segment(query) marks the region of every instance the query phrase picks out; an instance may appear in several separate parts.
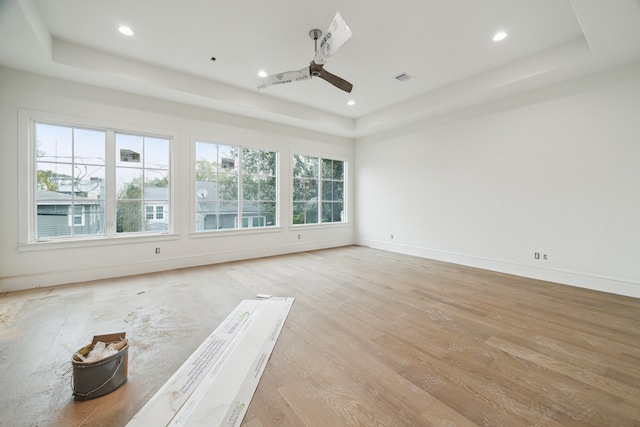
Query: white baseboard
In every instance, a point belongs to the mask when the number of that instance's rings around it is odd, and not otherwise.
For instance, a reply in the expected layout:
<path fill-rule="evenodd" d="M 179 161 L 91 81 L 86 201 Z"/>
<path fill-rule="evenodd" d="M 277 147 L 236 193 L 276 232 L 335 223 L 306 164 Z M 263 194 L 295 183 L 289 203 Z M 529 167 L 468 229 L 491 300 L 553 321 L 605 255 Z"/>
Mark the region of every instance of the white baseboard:
<path fill-rule="evenodd" d="M 350 239 L 338 239 L 280 245 L 278 246 L 244 248 L 231 251 L 227 250 L 191 256 L 164 258 L 158 260 L 138 261 L 130 263 L 116 265 L 112 264 L 93 268 L 82 268 L 67 270 L 49 271 L 4 277 L 0 278 L 0 293 L 12 292 L 16 291 L 96 280 L 105 279 L 177 269 L 271 256 L 350 245 L 354 242 Z"/>
<path fill-rule="evenodd" d="M 640 298 L 640 282 L 621 278 L 609 277 L 578 272 L 531 265 L 452 252 L 392 243 L 371 239 L 355 238 L 355 244 L 388 251 L 472 267 L 546 281 L 631 297 Z"/>
<path fill-rule="evenodd" d="M 95 268 L 44 272 L 4 277 L 0 279 L 0 293 L 95 280 L 105 279 L 227 262 L 344 246 L 353 244 L 457 264 L 525 277 L 633 297 L 640 298 L 640 283 L 622 278 L 608 277 L 518 263 L 426 248 L 391 243 L 370 239 L 358 239 L 354 242 L 348 239 L 288 244 L 275 247 L 253 248 L 245 248 L 240 250 L 215 252 L 194 256 L 188 256 L 118 265 L 111 265 Z"/>

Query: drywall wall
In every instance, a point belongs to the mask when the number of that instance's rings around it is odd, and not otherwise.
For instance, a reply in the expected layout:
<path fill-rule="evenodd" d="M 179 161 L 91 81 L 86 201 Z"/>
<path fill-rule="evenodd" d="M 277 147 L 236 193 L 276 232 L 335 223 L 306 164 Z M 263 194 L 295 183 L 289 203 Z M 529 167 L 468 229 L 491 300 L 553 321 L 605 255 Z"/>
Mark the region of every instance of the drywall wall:
<path fill-rule="evenodd" d="M 0 67 L 0 219 L 0 292 L 127 275 L 351 244 L 353 240 L 353 223 L 309 226 L 291 226 L 290 174 L 292 154 L 302 154 L 347 160 L 348 171 L 352 171 L 354 143 L 351 139 L 335 137 L 218 112 L 21 72 Z M 175 205 L 173 233 L 161 236 L 33 244 L 27 242 L 28 205 L 25 169 L 25 146 L 28 142 L 24 119 L 31 111 L 76 118 L 118 128 L 152 130 L 164 135 L 174 135 L 173 184 Z M 194 233 L 194 225 L 193 138 L 279 151 L 280 226 L 274 229 Z M 349 186 L 347 193 L 347 210 L 352 204 L 353 188 Z M 159 246 L 160 254 L 154 252 Z"/>
<path fill-rule="evenodd" d="M 356 242 L 378 248 L 610 292 L 640 297 L 640 72 L 637 64 L 452 114 L 381 135 L 361 139 L 356 142 Z"/>

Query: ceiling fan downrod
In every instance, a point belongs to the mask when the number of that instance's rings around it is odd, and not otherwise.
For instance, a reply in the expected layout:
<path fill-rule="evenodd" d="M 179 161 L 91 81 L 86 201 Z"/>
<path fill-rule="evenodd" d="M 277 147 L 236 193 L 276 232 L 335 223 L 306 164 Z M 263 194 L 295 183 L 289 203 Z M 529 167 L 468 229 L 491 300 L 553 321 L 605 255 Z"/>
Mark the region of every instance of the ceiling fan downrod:
<path fill-rule="evenodd" d="M 317 52 L 317 41 L 322 35 L 322 31 L 318 29 L 314 29 L 309 32 L 309 36 L 314 40 L 315 44 L 315 52 Z"/>
<path fill-rule="evenodd" d="M 313 29 L 309 32 L 309 36 L 314 40 L 315 49 L 314 52 L 317 52 L 317 43 L 318 39 L 322 36 L 322 31 L 318 29 Z M 313 60 L 311 63 L 310 74 L 315 77 L 319 77 L 321 72 L 322 67 L 320 65 L 319 69 L 318 66 Z M 315 64 L 315 69 L 314 67 Z"/>

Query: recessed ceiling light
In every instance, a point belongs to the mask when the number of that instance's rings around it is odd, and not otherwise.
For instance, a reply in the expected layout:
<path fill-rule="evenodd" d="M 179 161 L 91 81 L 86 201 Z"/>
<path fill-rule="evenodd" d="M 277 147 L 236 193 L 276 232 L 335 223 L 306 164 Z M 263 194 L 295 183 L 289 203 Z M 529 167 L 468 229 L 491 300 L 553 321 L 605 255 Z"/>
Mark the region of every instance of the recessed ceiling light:
<path fill-rule="evenodd" d="M 503 31 L 499 31 L 501 32 L 497 32 L 493 37 L 493 41 L 500 41 L 505 39 L 508 35 L 509 34 Z"/>
<path fill-rule="evenodd" d="M 120 26 L 118 30 L 123 34 L 128 36 L 132 36 L 134 34 L 130 27 L 124 26 Z"/>
<path fill-rule="evenodd" d="M 355 101 L 354 100 L 350 100 L 346 103 L 350 106 L 351 106 L 355 105 Z"/>
<path fill-rule="evenodd" d="M 263 70 L 262 70 L 258 72 L 258 76 L 262 78 L 267 77 L 267 73 Z"/>

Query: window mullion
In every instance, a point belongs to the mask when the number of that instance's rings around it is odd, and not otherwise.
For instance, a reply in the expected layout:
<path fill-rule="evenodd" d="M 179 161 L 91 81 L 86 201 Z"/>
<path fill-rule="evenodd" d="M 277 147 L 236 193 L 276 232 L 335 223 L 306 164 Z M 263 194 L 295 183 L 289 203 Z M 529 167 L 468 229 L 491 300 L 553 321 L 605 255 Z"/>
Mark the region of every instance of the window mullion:
<path fill-rule="evenodd" d="M 323 163 L 322 158 L 318 158 L 318 164 L 317 168 L 318 172 L 317 179 L 318 184 L 317 185 L 317 223 L 322 223 L 322 212 L 323 178 L 323 170 L 322 172 Z"/>
<path fill-rule="evenodd" d="M 238 192 L 237 196 L 238 204 L 238 212 L 239 224 L 238 228 L 243 228 L 243 222 L 242 224 L 243 214 L 243 180 L 242 166 L 243 162 L 242 149 L 239 147 L 237 147 L 238 159 L 237 175 L 237 179 L 238 185 L 237 184 Z"/>
<path fill-rule="evenodd" d="M 105 211 L 104 216 L 106 222 L 105 233 L 107 237 L 114 237 L 116 233 L 116 170 L 115 165 L 116 161 L 115 138 L 115 131 L 109 129 L 106 133 L 106 149 L 105 188 L 105 203 L 104 207 Z"/>
<path fill-rule="evenodd" d="M 141 212 L 140 213 L 142 219 L 139 231 L 147 231 L 149 221 L 146 219 L 147 199 L 145 193 L 147 182 L 149 178 L 149 172 L 147 166 L 147 145 L 148 145 L 146 137 L 142 137 L 143 144 L 142 145 L 142 156 L 143 162 L 141 163 L 142 169 L 141 196 L 140 208 Z"/>
<path fill-rule="evenodd" d="M 70 216 L 70 236 L 74 238 L 76 229 L 75 222 L 75 216 L 76 194 L 76 170 L 75 166 L 76 162 L 75 155 L 75 139 L 76 135 L 75 129 L 71 129 L 71 184 L 70 193 L 71 197 Z"/>
<path fill-rule="evenodd" d="M 216 227 L 219 227 L 221 220 L 221 213 L 220 215 L 222 203 L 221 200 L 220 183 L 221 171 L 220 173 L 221 163 L 221 151 L 220 146 L 218 143 L 216 146 L 216 164 L 215 171 L 216 193 L 216 210 L 215 214 L 216 222 Z"/>

